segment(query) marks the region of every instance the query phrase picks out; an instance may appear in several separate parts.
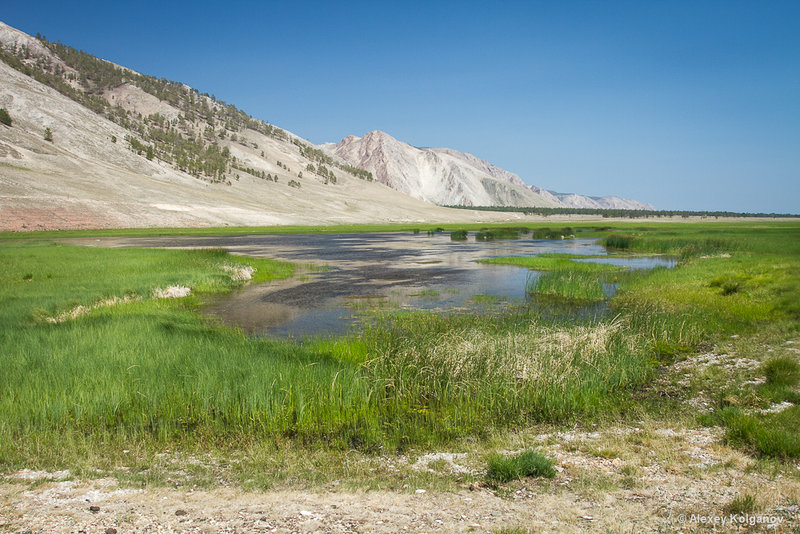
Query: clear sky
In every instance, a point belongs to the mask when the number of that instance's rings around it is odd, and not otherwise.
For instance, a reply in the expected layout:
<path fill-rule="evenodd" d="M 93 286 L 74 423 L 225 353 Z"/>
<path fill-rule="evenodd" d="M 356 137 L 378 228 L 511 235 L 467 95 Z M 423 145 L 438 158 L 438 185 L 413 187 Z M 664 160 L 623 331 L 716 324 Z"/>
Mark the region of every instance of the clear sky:
<path fill-rule="evenodd" d="M 695 1 L 409 2 L 345 2 L 196 2 L 6 2 L 0 11 L 0 20 L 31 34 L 39 33 L 144 73 L 184 82 L 318 144 L 379 129 L 415 146 L 444 146 L 471 153 L 520 175 L 526 182 L 560 192 L 621 196 L 649 202 L 660 208 L 800 213 L 800 1 Z"/>

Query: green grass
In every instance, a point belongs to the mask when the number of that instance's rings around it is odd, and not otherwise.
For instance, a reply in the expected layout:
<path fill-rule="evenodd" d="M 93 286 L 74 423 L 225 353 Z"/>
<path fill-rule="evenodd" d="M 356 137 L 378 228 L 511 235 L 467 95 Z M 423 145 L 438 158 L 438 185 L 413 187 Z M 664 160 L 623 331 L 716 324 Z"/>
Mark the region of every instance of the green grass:
<path fill-rule="evenodd" d="M 759 456 L 787 459 L 794 458 L 800 458 L 800 406 L 793 406 L 779 413 L 752 415 L 744 413 L 741 409 L 734 407 L 723 408 L 713 420 L 719 423 L 724 427 L 726 432 L 725 437 L 727 442 Z"/>
<path fill-rule="evenodd" d="M 524 267 L 534 270 L 549 271 L 563 271 L 567 270 L 575 272 L 589 272 L 593 273 L 606 272 L 621 272 L 626 269 L 620 266 L 598 263 L 573 261 L 573 259 L 582 258 L 584 256 L 570 255 L 561 255 L 550 254 L 546 255 L 497 257 L 478 261 L 482 263 L 510 265 Z"/>
<path fill-rule="evenodd" d="M 491 455 L 488 460 L 487 478 L 493 482 L 508 482 L 526 477 L 540 477 L 553 478 L 556 474 L 551 461 L 534 450 L 529 450 L 514 456 L 508 456 L 497 454 Z"/>
<path fill-rule="evenodd" d="M 579 301 L 595 301 L 604 299 L 606 295 L 604 291 L 601 278 L 590 271 L 565 269 L 549 271 L 536 278 L 531 278 L 526 288 L 528 293 L 553 296 Z"/>
<path fill-rule="evenodd" d="M 434 444 L 534 421 L 559 420 L 598 410 L 607 400 L 644 381 L 652 368 L 645 351 L 617 325 L 594 324 L 557 327 L 531 323 L 531 317 L 503 317 L 487 321 L 484 316 L 440 317 L 419 313 L 396 317 L 358 337 L 299 345 L 252 337 L 213 323 L 196 312 L 204 295 L 237 287 L 224 265 L 246 263 L 255 266 L 260 279 L 290 275 L 292 267 L 278 262 L 233 257 L 219 250 L 205 251 L 85 248 L 42 242 L 13 242 L 0 249 L 2 269 L 0 380 L 0 464 L 20 464 L 50 448 L 71 447 L 82 450 L 95 443 L 141 442 L 177 446 L 246 443 L 256 440 L 289 439 L 311 446 L 372 450 Z M 193 295 L 182 299 L 153 299 L 152 289 L 176 284 L 192 287 Z M 75 309 L 81 305 L 89 312 L 52 325 L 47 319 Z M 97 302 L 129 296 L 128 302 L 93 307 Z M 465 338 L 475 342 L 466 354 L 460 345 Z M 515 330 L 515 337 L 506 339 L 503 333 Z"/>
<path fill-rule="evenodd" d="M 419 312 L 392 313 L 357 336 L 296 344 L 246 336 L 198 314 L 205 295 L 228 291 L 242 283 L 231 280 L 230 266 L 252 265 L 259 280 L 292 275 L 292 265 L 232 256 L 218 250 L 202 251 L 91 248 L 23 240 L 4 241 L 0 254 L 0 467 L 83 464 L 82 458 L 119 458 L 119 450 L 248 450 L 253 444 L 330 450 L 392 451 L 441 446 L 462 438 L 484 440 L 498 431 L 518 429 L 539 422 L 587 422 L 635 413 L 643 388 L 675 354 L 703 350 L 729 335 L 784 337 L 800 331 L 800 224 L 785 222 L 770 224 L 629 224 L 603 230 L 632 236 L 629 250 L 681 255 L 678 267 L 633 273 L 622 278 L 608 318 L 570 322 L 542 318 L 531 310 L 445 316 Z M 719 410 L 730 443 L 760 456 L 798 457 L 798 406 L 776 414 L 752 414 L 746 405 Z M 538 259 L 553 266 L 536 288 L 572 298 L 597 298 L 600 276 L 616 276 L 615 272 L 579 272 L 569 258 L 548 256 Z M 762 367 L 768 382 L 751 390 L 758 402 L 798 402 L 792 362 L 776 360 Z M 193 295 L 182 299 L 153 299 L 153 289 L 171 285 L 190 286 Z M 47 320 L 82 306 L 89 312 L 53 325 Z M 99 302 L 129 296 L 127 302 L 93 307 Z M 736 291 L 725 291 L 724 280 L 737 281 Z"/>
<path fill-rule="evenodd" d="M 497 239 L 519 239 L 521 235 L 528 234 L 528 228 L 517 228 L 499 227 L 494 229 L 484 228 L 475 233 L 475 237 L 476 241 L 489 241 Z"/>
<path fill-rule="evenodd" d="M 552 296 L 575 300 L 591 301 L 604 299 L 603 281 L 610 281 L 613 275 L 627 271 L 624 267 L 607 264 L 572 261 L 575 259 L 592 256 L 548 254 L 533 256 L 515 256 L 490 258 L 478 261 L 482 263 L 512 265 L 545 272 L 539 276 L 530 279 L 527 286 L 527 293 Z M 606 278 L 601 278 L 599 274 L 607 274 Z"/>
<path fill-rule="evenodd" d="M 790 387 L 797 386 L 800 381 L 800 365 L 795 357 L 787 356 L 783 356 L 768 360 L 761 368 L 764 373 L 766 378 L 766 384 L 776 386 L 788 386 Z"/>

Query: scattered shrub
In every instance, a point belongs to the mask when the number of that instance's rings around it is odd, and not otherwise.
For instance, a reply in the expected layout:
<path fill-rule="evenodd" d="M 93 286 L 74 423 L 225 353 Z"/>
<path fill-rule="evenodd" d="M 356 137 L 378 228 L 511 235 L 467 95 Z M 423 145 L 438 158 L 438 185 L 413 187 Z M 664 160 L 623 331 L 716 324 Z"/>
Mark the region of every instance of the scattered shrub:
<path fill-rule="evenodd" d="M 519 229 L 513 228 L 499 228 L 491 230 L 483 229 L 476 233 L 476 240 L 483 241 L 498 239 L 519 239 L 520 235 Z"/>
<path fill-rule="evenodd" d="M 468 236 L 468 232 L 465 230 L 458 230 L 450 233 L 450 236 L 451 240 L 456 241 L 460 241 L 467 240 Z"/>
<path fill-rule="evenodd" d="M 502 482 L 507 482 L 525 477 L 532 477 L 538 476 L 542 477 L 553 478 L 556 474 L 551 461 L 535 451 L 529 450 L 518 455 L 510 457 L 498 454 L 491 455 L 488 460 L 487 478 L 493 481 Z"/>
<path fill-rule="evenodd" d="M 755 498 L 750 494 L 745 494 L 736 497 L 723 508 L 725 514 L 740 515 L 755 512 L 757 507 Z"/>
<path fill-rule="evenodd" d="M 5 108 L 0 108 L 0 123 L 1 123 L 7 126 L 12 126 L 12 120 L 8 112 Z"/>

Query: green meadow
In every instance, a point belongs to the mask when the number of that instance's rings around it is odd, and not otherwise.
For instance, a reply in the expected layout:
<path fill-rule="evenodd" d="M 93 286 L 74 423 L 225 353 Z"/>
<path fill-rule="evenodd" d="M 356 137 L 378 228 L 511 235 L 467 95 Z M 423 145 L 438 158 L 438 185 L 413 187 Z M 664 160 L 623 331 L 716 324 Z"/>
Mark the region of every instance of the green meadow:
<path fill-rule="evenodd" d="M 526 306 L 500 312 L 444 315 L 412 311 L 382 311 L 359 333 L 301 343 L 249 336 L 200 314 L 205 298 L 250 283 L 293 276 L 292 264 L 232 256 L 221 250 L 110 249 L 72 246 L 43 240 L 13 239 L 0 244 L 0 469 L 41 466 L 67 467 L 81 457 L 118 456 L 121 449 L 241 451 L 258 444 L 322 451 L 356 450 L 369 454 L 432 448 L 472 440 L 485 443 L 499 433 L 527 428 L 535 424 L 586 424 L 634 417 L 659 403 L 646 389 L 669 365 L 734 336 L 742 353 L 797 335 L 800 324 L 800 223 L 781 223 L 617 224 L 612 228 L 573 225 L 582 235 L 604 238 L 610 250 L 680 256 L 677 268 L 625 273 L 612 266 L 583 263 L 556 256 L 496 260 L 552 273 L 551 289 L 531 288 L 553 299 L 603 299 L 586 288 L 573 295 L 570 290 L 612 276 L 619 284 L 607 317 L 587 319 L 554 319 Z M 753 453 L 777 458 L 798 456 L 796 409 L 762 418 L 757 410 L 776 402 L 797 402 L 797 357 L 780 363 L 764 363 L 765 386 L 745 388 L 721 381 L 708 383 L 721 409 L 700 423 L 725 427 L 729 442 Z M 188 297 L 160 298 L 170 285 L 192 288 Z M 254 269 L 252 282 L 239 281 L 235 274 L 248 266 Z"/>

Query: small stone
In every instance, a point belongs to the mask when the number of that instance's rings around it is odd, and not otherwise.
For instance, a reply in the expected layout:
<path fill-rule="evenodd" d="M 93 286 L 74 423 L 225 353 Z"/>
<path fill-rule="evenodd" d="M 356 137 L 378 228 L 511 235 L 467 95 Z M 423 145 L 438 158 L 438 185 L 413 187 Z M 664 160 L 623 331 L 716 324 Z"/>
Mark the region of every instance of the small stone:
<path fill-rule="evenodd" d="M 414 491 L 416 492 L 414 493 L 418 494 L 422 494 L 426 493 L 426 490 L 422 489 L 418 489 Z"/>
<path fill-rule="evenodd" d="M 105 534 L 117 534 L 117 530 L 114 528 L 110 527 L 105 529 Z"/>
<path fill-rule="evenodd" d="M 188 512 L 182 509 L 179 509 L 175 511 L 175 515 L 178 516 L 184 516 L 188 515 Z"/>
<path fill-rule="evenodd" d="M 96 513 L 100 511 L 100 507 L 95 505 L 93 505 L 89 507 L 89 511 Z"/>
<path fill-rule="evenodd" d="M 313 516 L 313 512 L 305 510 L 300 511 L 300 513 L 301 516 L 308 517 Z"/>

